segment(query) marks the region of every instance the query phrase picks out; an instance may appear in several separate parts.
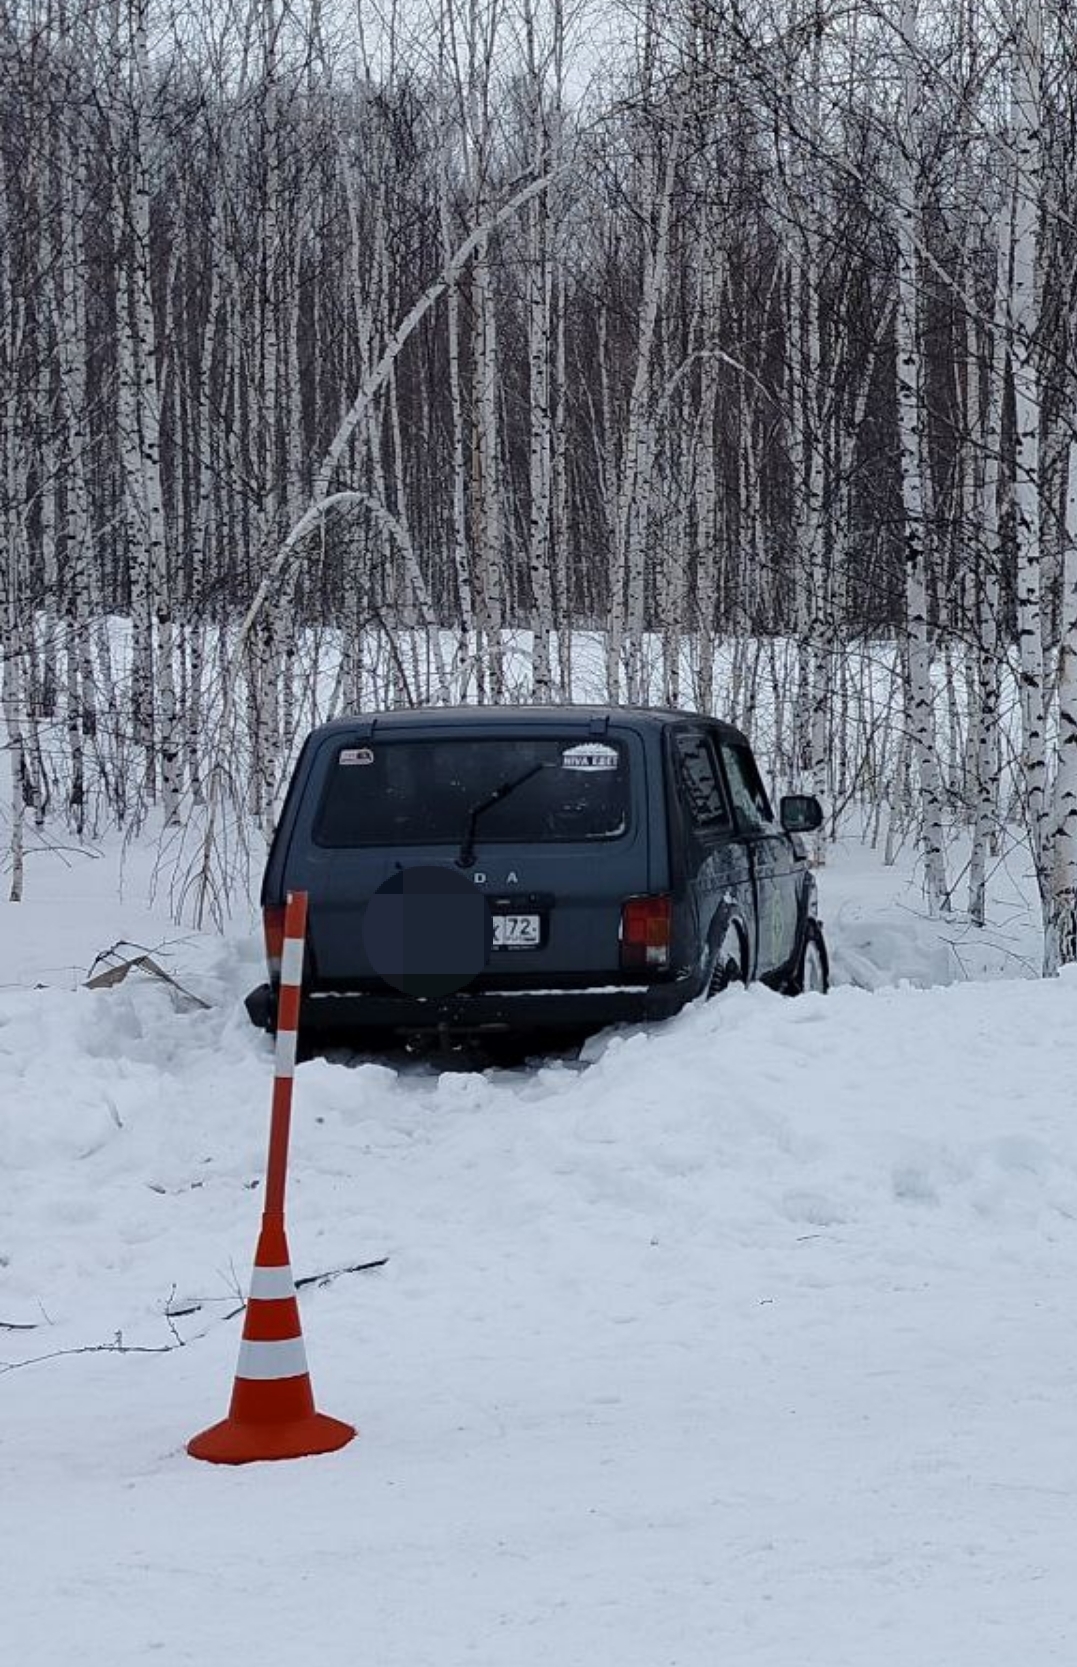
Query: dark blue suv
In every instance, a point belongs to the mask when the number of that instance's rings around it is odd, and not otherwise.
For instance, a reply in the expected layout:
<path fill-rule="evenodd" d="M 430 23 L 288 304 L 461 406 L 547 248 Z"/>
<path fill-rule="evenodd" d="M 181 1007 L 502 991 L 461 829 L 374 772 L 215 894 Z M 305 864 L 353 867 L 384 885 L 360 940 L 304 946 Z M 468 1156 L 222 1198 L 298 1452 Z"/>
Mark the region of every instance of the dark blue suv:
<path fill-rule="evenodd" d="M 317 1033 L 353 1039 L 580 1035 L 613 1023 L 660 1019 L 732 982 L 759 979 L 788 992 L 828 988 L 828 964 L 813 878 L 799 835 L 820 826 L 822 809 L 810 796 L 786 796 L 776 819 L 746 738 L 728 724 L 694 714 L 651 709 L 539 706 L 419 709 L 342 719 L 314 730 L 301 749 L 268 860 L 262 892 L 269 979 L 246 999 L 252 1022 L 272 1030 L 285 900 L 290 889 L 309 893 L 308 948 L 301 1022 L 308 1043 Z M 393 987 L 373 967 L 364 942 L 364 917 L 371 899 L 394 875 L 416 866 L 450 869 L 484 894 L 491 915 L 486 963 L 464 988 L 442 995 L 414 995 Z"/>

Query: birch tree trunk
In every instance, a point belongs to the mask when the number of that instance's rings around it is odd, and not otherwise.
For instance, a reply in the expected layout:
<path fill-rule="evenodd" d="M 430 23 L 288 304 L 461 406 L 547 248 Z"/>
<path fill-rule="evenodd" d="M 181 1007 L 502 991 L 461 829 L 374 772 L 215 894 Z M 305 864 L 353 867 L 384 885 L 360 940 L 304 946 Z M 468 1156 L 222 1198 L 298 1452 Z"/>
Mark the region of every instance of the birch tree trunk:
<path fill-rule="evenodd" d="M 455 277 L 448 285 L 446 300 L 447 349 L 451 414 L 451 537 L 452 569 L 459 608 L 462 639 L 460 656 L 464 676 L 459 698 L 467 698 L 468 666 L 475 642 L 476 626 L 467 515 L 466 436 L 461 358 L 461 285 Z M 447 264 L 451 258 L 453 243 L 450 220 L 448 168 L 446 155 L 447 139 L 442 137 L 442 162 L 439 172 L 439 211 L 442 257 Z"/>
<path fill-rule="evenodd" d="M 484 231 L 478 239 L 472 270 L 471 293 L 474 321 L 472 361 L 474 428 L 473 453 L 473 507 L 480 578 L 479 599 L 491 698 L 496 703 L 504 697 L 504 566 L 501 443 L 498 409 L 498 331 L 490 261 L 490 234 Z M 487 216 L 486 205 L 480 193 L 474 208 L 480 225 Z"/>
<path fill-rule="evenodd" d="M 628 407 L 614 545 L 618 584 L 624 591 L 624 642 L 628 700 L 634 703 L 645 699 L 643 656 L 647 543 L 650 524 L 655 414 L 652 408 L 654 358 L 659 312 L 668 280 L 670 224 L 674 181 L 679 158 L 684 116 L 683 104 L 678 101 L 660 180 L 654 180 L 654 217 L 645 221 L 646 246 L 644 251 L 640 318 L 633 383 Z M 609 699 L 619 699 L 621 645 L 614 640 L 607 651 Z M 648 175 L 658 171 L 658 156 L 648 160 Z"/>
<path fill-rule="evenodd" d="M 552 475 L 551 531 L 557 587 L 558 620 L 558 693 L 561 702 L 571 702 L 573 698 L 574 652 L 574 616 L 572 588 L 572 570 L 568 464 L 568 427 L 566 417 L 568 390 L 566 328 L 566 283 L 562 269 L 556 279 L 556 318 L 554 387 L 556 392 L 553 426 L 551 471 Z"/>
<path fill-rule="evenodd" d="M 551 641 L 553 630 L 553 596 L 550 554 L 553 448 L 551 357 L 553 345 L 553 269 L 551 192 L 533 199 L 527 214 L 527 324 L 530 410 L 528 562 L 532 605 L 532 695 L 536 703 L 552 699 Z M 560 97 L 560 66 L 563 50 L 563 17 L 559 0 L 554 8 L 555 54 L 554 110 L 548 112 L 546 78 L 540 63 L 533 0 L 523 0 L 530 129 L 530 163 L 535 177 L 540 177 L 554 162 Z"/>
<path fill-rule="evenodd" d="M 56 194 L 59 208 L 53 271 L 53 332 L 56 346 L 61 432 L 66 458 L 63 530 L 64 634 L 66 728 L 71 762 L 69 805 L 73 825 L 80 838 L 85 831 L 87 787 L 85 742 L 96 735 L 97 701 L 91 642 L 92 592 L 92 534 L 87 476 L 88 430 L 85 352 L 86 286 L 85 208 L 86 204 L 85 153 L 80 127 L 72 133 L 64 126 L 55 135 Z"/>
<path fill-rule="evenodd" d="M 713 712 L 714 686 L 716 584 L 722 533 L 722 519 L 719 506 L 718 447 L 719 382 L 718 357 L 713 351 L 705 351 L 700 361 L 699 440 L 695 482 L 695 593 L 693 614 L 698 656 L 695 696 L 699 711 Z M 723 276 L 721 252 L 714 227 L 704 218 L 699 253 L 700 283 L 699 308 L 702 331 L 717 332 L 720 328 Z M 742 449 L 746 451 L 750 435 L 751 416 L 741 403 Z"/>
<path fill-rule="evenodd" d="M 1044 975 L 1053 976 L 1062 964 L 1077 963 L 1077 440 L 1069 440 L 1061 607 L 1062 631 L 1059 651 L 1057 764 L 1055 772 L 1049 889 L 1045 899 L 1044 922 Z"/>
<path fill-rule="evenodd" d="M 1011 356 L 1014 405 L 1014 504 L 1017 551 L 1016 598 L 1026 815 L 1041 900 L 1047 901 L 1049 861 L 1045 681 L 1043 647 L 1042 545 L 1040 499 L 1040 394 L 1037 356 L 1038 292 L 1037 247 L 1041 183 L 1040 84 L 1042 57 L 1042 14 L 1040 0 L 1015 0 L 1013 72 L 1013 112 L 1012 285 L 1010 293 Z"/>
<path fill-rule="evenodd" d="M 902 134 L 899 148 L 896 211 L 898 254 L 897 299 L 897 386 L 905 549 L 908 656 L 907 708 L 911 742 L 919 774 L 925 895 L 931 915 L 950 909 L 946 872 L 942 795 L 937 753 L 931 675 L 924 503 L 923 377 L 919 334 L 918 217 L 916 174 L 920 164 L 921 91 L 917 23 L 918 0 L 901 0 L 902 70 Z"/>
<path fill-rule="evenodd" d="M 10 774 L 10 827 L 8 833 L 8 854 L 11 871 L 8 900 L 13 903 L 22 901 L 24 882 L 24 832 L 29 772 L 22 717 L 26 683 L 24 667 L 28 654 L 19 601 L 19 552 L 24 541 L 17 506 L 26 499 L 25 474 L 16 461 L 19 449 L 13 412 L 9 409 L 0 428 L 4 446 L 2 479 L 5 486 L 4 547 L 0 552 L 0 705 L 6 729 Z M 9 366 L 16 354 L 11 350 L 3 356 Z"/>
<path fill-rule="evenodd" d="M 110 30 L 108 120 L 112 158 L 112 179 L 110 224 L 115 291 L 115 343 L 119 461 L 127 539 L 131 609 L 131 707 L 134 741 L 142 752 L 145 782 L 151 797 L 155 791 L 156 773 L 153 621 L 149 542 L 147 537 L 138 415 L 139 385 L 131 290 L 131 174 L 130 135 L 126 128 L 125 102 L 130 88 L 130 23 L 121 0 L 110 0 Z"/>
<path fill-rule="evenodd" d="M 995 831 L 998 814 L 999 721 L 1000 689 L 998 648 L 1001 551 L 999 532 L 999 506 L 1006 326 L 1009 301 L 1011 249 L 1011 218 L 1007 209 L 1000 222 L 996 269 L 993 327 L 987 346 L 986 398 L 982 425 L 983 467 L 972 504 L 982 553 L 975 585 L 977 640 L 976 665 L 977 688 L 975 733 L 974 820 L 969 875 L 969 914 L 973 924 L 983 927 L 986 920 L 986 859 Z M 972 352 L 967 373 L 970 383 L 979 378 L 979 364 Z M 976 402 L 969 401 L 970 416 Z M 970 338 L 975 331 L 970 320 Z"/>

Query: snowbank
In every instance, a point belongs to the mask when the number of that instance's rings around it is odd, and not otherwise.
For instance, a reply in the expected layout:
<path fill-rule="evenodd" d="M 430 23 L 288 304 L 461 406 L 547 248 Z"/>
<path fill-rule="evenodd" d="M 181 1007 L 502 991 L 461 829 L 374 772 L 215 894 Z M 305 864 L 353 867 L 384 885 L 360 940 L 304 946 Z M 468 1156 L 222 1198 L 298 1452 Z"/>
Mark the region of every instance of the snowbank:
<path fill-rule="evenodd" d="M 3 1399 L 5 1642 L 20 1667 L 132 1667 L 136 1662 L 405 1667 L 692 1667 L 721 1658 L 737 1667 L 964 1667 L 1069 1661 L 1074 1624 L 1074 1279 L 1077 1274 L 1077 980 L 858 990 L 788 1002 L 761 990 L 732 993 L 667 1025 L 600 1038 L 586 1062 L 471 1075 L 316 1060 L 299 1071 L 290 1210 L 293 1256 L 300 1277 L 388 1255 L 386 1268 L 306 1288 L 302 1305 L 316 1392 L 326 1410 L 358 1422 L 362 1437 L 336 1457 L 231 1473 L 193 1464 L 182 1443 L 226 1408 L 237 1343 L 236 1290 L 245 1284 L 258 1218 L 270 1068 L 268 1048 L 235 1007 L 254 965 L 248 942 L 199 946 L 188 970 L 213 1006 L 181 1014 L 163 986 L 131 980 L 117 989 L 0 991 L 0 1321 L 36 1329 L 2 1333 Z"/>

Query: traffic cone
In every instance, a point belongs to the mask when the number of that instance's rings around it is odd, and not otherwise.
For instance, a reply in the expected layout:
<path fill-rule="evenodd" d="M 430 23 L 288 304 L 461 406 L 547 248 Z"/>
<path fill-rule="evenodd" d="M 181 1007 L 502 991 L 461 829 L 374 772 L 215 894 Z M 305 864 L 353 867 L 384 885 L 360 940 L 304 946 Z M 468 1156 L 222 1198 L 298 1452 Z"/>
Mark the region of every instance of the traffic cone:
<path fill-rule="evenodd" d="M 191 1456 L 216 1463 L 239 1464 L 253 1461 L 292 1458 L 332 1451 L 346 1445 L 357 1433 L 351 1425 L 315 1411 L 283 1220 L 264 1217 L 256 1253 L 231 1404 L 226 1419 L 195 1436 L 186 1447 Z"/>

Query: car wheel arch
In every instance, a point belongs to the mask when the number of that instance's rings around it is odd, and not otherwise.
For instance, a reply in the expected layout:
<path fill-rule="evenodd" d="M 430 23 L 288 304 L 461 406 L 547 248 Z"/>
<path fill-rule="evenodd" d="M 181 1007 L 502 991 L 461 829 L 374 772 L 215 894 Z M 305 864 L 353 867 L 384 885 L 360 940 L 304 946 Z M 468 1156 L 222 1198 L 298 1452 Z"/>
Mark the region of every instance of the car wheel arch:
<path fill-rule="evenodd" d="M 822 925 L 814 915 L 808 920 L 799 952 L 798 963 L 793 975 L 786 985 L 786 993 L 793 996 L 799 995 L 811 990 L 824 994 L 830 990 L 830 957 Z M 819 968 L 819 983 L 814 982 L 807 974 L 807 958 L 811 950 L 815 951 Z"/>
<path fill-rule="evenodd" d="M 792 956 L 784 976 L 776 987 L 780 989 L 793 990 L 799 973 L 806 946 L 813 927 L 819 928 L 817 909 L 817 888 L 814 876 L 809 870 L 806 875 L 806 883 L 802 886 L 798 905 L 797 926 Z M 830 961 L 823 938 L 824 953 Z"/>
<path fill-rule="evenodd" d="M 719 910 L 711 927 L 703 993 L 709 998 L 732 982 L 747 983 L 751 975 L 748 946 L 749 942 L 746 922 L 736 907 L 726 907 Z M 737 970 L 734 975 L 729 972 L 735 953 Z"/>

